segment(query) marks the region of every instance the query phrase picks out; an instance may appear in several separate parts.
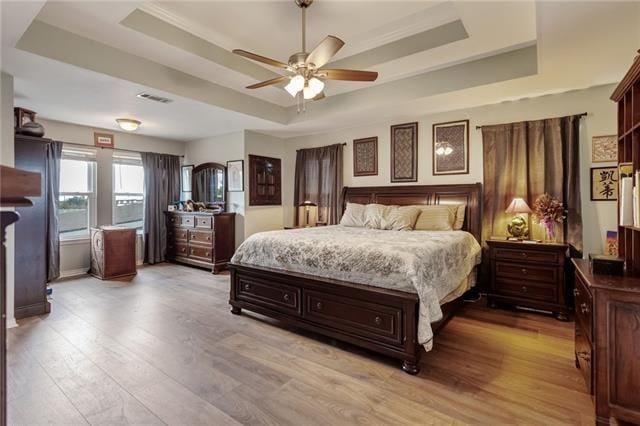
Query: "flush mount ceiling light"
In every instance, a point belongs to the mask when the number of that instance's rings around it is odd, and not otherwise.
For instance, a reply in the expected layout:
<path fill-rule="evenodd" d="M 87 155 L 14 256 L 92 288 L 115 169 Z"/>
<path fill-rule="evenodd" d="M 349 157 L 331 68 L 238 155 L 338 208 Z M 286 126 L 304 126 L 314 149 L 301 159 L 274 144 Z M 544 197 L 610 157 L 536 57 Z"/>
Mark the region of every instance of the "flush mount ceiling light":
<path fill-rule="evenodd" d="M 120 119 L 116 119 L 116 121 L 120 128 L 125 131 L 131 132 L 136 131 L 141 124 L 141 122 L 137 120 L 124 118 L 118 118 Z"/>
<path fill-rule="evenodd" d="M 302 51 L 291 55 L 287 63 L 246 51 L 238 49 L 233 50 L 234 53 L 252 60 L 285 70 L 291 75 L 281 76 L 248 86 L 247 89 L 254 89 L 286 82 L 285 90 L 298 101 L 298 112 L 300 112 L 300 103 L 304 111 L 304 101 L 309 100 L 319 100 L 325 97 L 323 90 L 325 85 L 324 80 L 363 81 L 376 81 L 378 72 L 340 69 L 322 69 L 343 46 L 344 42 L 337 37 L 330 35 L 326 37 L 310 52 L 306 52 L 306 9 L 312 4 L 314 0 L 295 0 L 296 5 L 302 10 Z"/>

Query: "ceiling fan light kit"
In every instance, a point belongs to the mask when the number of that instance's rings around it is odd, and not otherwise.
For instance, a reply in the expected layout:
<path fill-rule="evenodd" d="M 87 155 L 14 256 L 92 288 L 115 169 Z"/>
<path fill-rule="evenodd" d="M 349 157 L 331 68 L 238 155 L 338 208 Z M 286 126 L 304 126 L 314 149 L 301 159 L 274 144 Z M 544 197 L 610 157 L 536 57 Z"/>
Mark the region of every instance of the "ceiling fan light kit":
<path fill-rule="evenodd" d="M 345 44 L 342 40 L 335 36 L 330 35 L 324 38 L 311 52 L 307 53 L 306 48 L 306 9 L 312 4 L 314 0 L 294 0 L 296 5 L 302 10 L 302 51 L 291 55 L 287 64 L 279 61 L 250 52 L 238 49 L 233 50 L 233 53 L 258 62 L 287 71 L 289 75 L 279 77 L 247 86 L 247 89 L 254 89 L 287 82 L 284 88 L 291 96 L 297 99 L 299 113 L 301 104 L 305 111 L 305 100 L 319 100 L 324 98 L 325 80 L 360 81 L 375 81 L 378 76 L 377 72 L 367 71 L 336 69 L 322 69 Z"/>

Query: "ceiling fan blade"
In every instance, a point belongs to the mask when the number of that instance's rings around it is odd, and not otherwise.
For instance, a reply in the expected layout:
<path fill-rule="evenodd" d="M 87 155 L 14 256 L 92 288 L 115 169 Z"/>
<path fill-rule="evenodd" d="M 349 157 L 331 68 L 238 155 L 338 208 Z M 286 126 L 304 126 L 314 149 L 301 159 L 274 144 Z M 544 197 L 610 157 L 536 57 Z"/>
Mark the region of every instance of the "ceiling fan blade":
<path fill-rule="evenodd" d="M 266 57 L 240 49 L 234 49 L 232 52 L 235 54 L 242 56 L 255 61 L 261 62 L 268 65 L 275 67 L 284 69 L 288 68 L 288 65 L 282 62 Z"/>
<path fill-rule="evenodd" d="M 329 35 L 322 40 L 311 52 L 308 56 L 305 62 L 307 64 L 313 64 L 317 70 L 328 62 L 344 45 L 344 41 L 335 36 Z"/>
<path fill-rule="evenodd" d="M 375 81 L 378 76 L 377 72 L 355 70 L 341 69 L 321 69 L 323 70 L 318 70 L 317 75 L 326 79 L 331 80 L 361 81 Z"/>
<path fill-rule="evenodd" d="M 275 78 L 257 83 L 246 87 L 248 89 L 255 89 L 271 85 L 277 84 L 281 82 L 283 82 L 289 79 L 289 77 L 285 76 L 281 76 Z"/>
<path fill-rule="evenodd" d="M 315 101 L 320 100 L 325 98 L 326 96 L 323 90 L 322 92 L 321 92 L 312 99 Z"/>

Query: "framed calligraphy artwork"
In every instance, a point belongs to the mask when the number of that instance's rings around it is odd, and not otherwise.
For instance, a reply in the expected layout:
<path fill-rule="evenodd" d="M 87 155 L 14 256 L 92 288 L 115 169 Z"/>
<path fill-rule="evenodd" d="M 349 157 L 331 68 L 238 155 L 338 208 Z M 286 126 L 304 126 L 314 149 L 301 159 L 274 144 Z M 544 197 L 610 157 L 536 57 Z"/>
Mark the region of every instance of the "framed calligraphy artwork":
<path fill-rule="evenodd" d="M 619 179 L 618 174 L 618 169 L 615 165 L 614 167 L 599 167 L 591 168 L 591 201 L 616 201 L 618 198 L 618 183 Z"/>

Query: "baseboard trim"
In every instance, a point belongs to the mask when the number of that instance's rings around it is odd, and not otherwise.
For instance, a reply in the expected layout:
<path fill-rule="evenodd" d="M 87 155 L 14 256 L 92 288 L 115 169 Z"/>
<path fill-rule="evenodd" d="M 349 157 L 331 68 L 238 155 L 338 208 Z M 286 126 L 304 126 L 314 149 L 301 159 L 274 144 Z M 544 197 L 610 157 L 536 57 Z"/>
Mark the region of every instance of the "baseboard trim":
<path fill-rule="evenodd" d="M 65 278 L 83 275 L 86 275 L 87 273 L 88 268 L 81 268 L 79 269 L 74 269 L 63 271 L 60 272 L 60 277 L 58 278 Z"/>

